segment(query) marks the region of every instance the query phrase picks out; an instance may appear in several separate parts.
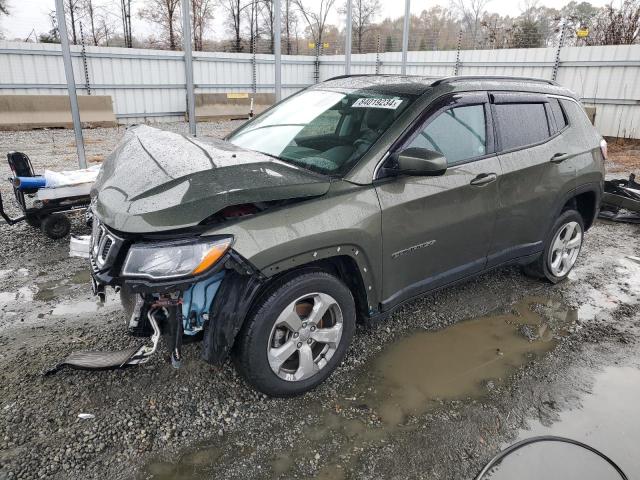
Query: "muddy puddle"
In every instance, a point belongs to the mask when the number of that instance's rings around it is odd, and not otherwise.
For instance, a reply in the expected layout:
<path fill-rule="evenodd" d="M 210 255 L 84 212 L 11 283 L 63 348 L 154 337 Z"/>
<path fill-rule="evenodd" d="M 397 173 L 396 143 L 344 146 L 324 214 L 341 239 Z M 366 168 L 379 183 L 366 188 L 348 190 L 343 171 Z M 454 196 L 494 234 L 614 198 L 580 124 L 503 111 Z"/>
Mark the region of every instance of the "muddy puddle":
<path fill-rule="evenodd" d="M 208 478 L 212 478 L 209 476 L 202 476 L 202 472 L 213 467 L 222 460 L 228 460 L 233 461 L 233 458 L 223 459 L 224 452 L 220 447 L 209 445 L 202 445 L 192 452 L 182 455 L 177 462 L 155 462 L 149 465 L 145 470 L 145 478 L 151 478 L 155 480 L 171 480 L 175 479 L 188 480 L 194 480 Z M 233 455 L 244 456 L 253 452 L 252 448 L 240 446 L 235 450 L 233 450 Z"/>
<path fill-rule="evenodd" d="M 79 315 L 87 313 L 94 313 L 104 309 L 110 309 L 118 307 L 121 305 L 119 300 L 115 295 L 107 296 L 105 303 L 100 302 L 97 298 L 70 302 L 60 303 L 54 306 L 51 315 L 58 316 L 68 316 Z"/>
<path fill-rule="evenodd" d="M 90 297 L 85 294 L 89 289 L 90 279 L 90 273 L 88 269 L 84 268 L 74 272 L 68 278 L 41 281 L 31 285 L 22 287 L 9 291 L 0 291 L 0 309 L 7 316 L 15 316 L 19 311 L 34 302 L 42 302 L 51 308 L 47 313 L 53 316 L 74 316 L 85 314 L 95 313 L 105 308 L 120 307 L 119 297 L 110 289 L 105 303 L 101 303 L 95 298 Z M 14 270 L 0 270 L 0 278 L 12 276 L 24 276 L 29 274 L 26 269 Z M 78 299 L 78 293 L 85 295 Z"/>
<path fill-rule="evenodd" d="M 37 283 L 38 290 L 34 298 L 40 301 L 50 301 L 70 293 L 74 288 L 80 285 L 90 285 L 90 271 L 87 269 L 82 269 L 77 271 L 70 277 L 65 279 L 46 281 Z"/>
<path fill-rule="evenodd" d="M 553 349 L 558 339 L 577 319 L 577 311 L 551 299 L 529 297 L 514 305 L 509 313 L 495 314 L 462 322 L 437 332 L 419 332 L 393 344 L 375 360 L 373 377 L 364 400 L 377 412 L 384 424 L 392 425 L 401 423 L 407 415 L 420 414 L 441 400 L 462 399 L 481 396 L 498 383 L 503 383 L 516 368 Z"/>
<path fill-rule="evenodd" d="M 34 298 L 34 290 L 28 287 L 21 287 L 14 291 L 8 291 L 0 292 L 0 308 L 11 306 L 16 303 L 26 303 L 31 302 Z"/>
<path fill-rule="evenodd" d="M 390 345 L 372 362 L 357 384 L 338 399 L 333 409 L 325 408 L 319 422 L 302 428 L 306 441 L 301 449 L 276 453 L 269 466 L 273 475 L 287 477 L 292 474 L 297 463 L 318 460 L 313 452 L 322 451 L 323 444 L 340 439 L 342 450 L 353 454 L 339 463 L 330 462 L 320 472 L 317 478 L 338 479 L 348 477 L 347 473 L 358 459 L 358 452 L 364 445 L 381 444 L 396 430 L 413 428 L 404 423 L 408 416 L 421 414 L 438 407 L 443 400 L 480 398 L 496 385 L 505 382 L 516 368 L 550 351 L 577 319 L 578 312 L 551 298 L 529 297 L 512 306 L 507 313 L 498 313 L 464 321 L 437 332 L 417 332 Z M 183 459 L 175 464 L 159 462 L 148 464 L 145 478 L 170 479 L 212 478 L 204 465 L 185 465 Z M 346 418 L 339 412 L 351 407 L 367 413 L 368 420 Z M 209 470 L 216 461 L 211 460 Z M 323 410 L 319 405 L 314 410 Z M 310 449 L 308 443 L 316 447 Z"/>
<path fill-rule="evenodd" d="M 551 426 L 544 426 L 539 421 L 530 422 L 530 429 L 521 431 L 518 440 L 543 435 L 552 435 L 574 439 L 596 448 L 610 458 L 631 478 L 636 478 L 640 468 L 640 458 L 637 453 L 640 442 L 640 418 L 638 414 L 638 399 L 640 395 L 640 369 L 636 366 L 611 366 L 596 374 L 590 391 L 581 398 L 580 405 L 573 409 L 559 413 L 558 418 Z M 617 480 L 621 478 L 610 465 L 593 454 L 577 446 L 554 443 L 539 443 L 525 447 L 506 458 L 491 474 L 491 480 L 535 480 L 545 478 L 592 480 Z"/>

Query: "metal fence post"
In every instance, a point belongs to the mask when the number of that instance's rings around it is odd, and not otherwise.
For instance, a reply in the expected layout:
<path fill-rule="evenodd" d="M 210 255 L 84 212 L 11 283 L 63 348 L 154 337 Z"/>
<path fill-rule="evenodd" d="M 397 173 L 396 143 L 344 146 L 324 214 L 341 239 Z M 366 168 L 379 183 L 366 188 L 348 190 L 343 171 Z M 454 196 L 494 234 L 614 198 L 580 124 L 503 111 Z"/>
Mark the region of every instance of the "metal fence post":
<path fill-rule="evenodd" d="M 182 0 L 182 16 L 183 44 L 186 90 L 186 97 L 187 111 L 189 126 L 189 133 L 193 136 L 197 136 L 195 110 L 194 78 L 193 73 L 193 64 L 191 40 L 191 24 L 190 5 L 189 0 Z"/>
<path fill-rule="evenodd" d="M 376 51 L 375 74 L 377 75 L 380 74 L 381 63 L 380 58 L 380 42 L 381 40 L 379 32 L 377 36 Z"/>
<path fill-rule="evenodd" d="M 65 74 L 70 102 L 78 159 L 80 168 L 87 168 L 79 109 L 72 62 L 65 17 L 63 0 L 56 0 L 56 12 L 62 52 Z"/>
<path fill-rule="evenodd" d="M 564 20 L 561 29 L 561 33 L 558 45 L 556 51 L 555 60 L 552 73 L 552 81 L 556 81 L 559 68 L 560 64 L 560 57 L 561 49 L 564 43 L 566 34 L 566 27 L 567 25 L 566 20 Z"/>
<path fill-rule="evenodd" d="M 346 5 L 347 13 L 346 20 L 345 45 L 345 74 L 350 76 L 351 68 L 351 61 L 352 39 L 352 0 L 347 0 Z"/>
<path fill-rule="evenodd" d="M 402 47 L 402 62 L 401 71 L 402 75 L 406 75 L 407 63 L 408 42 L 409 38 L 410 12 L 410 0 L 405 0 L 405 9 L 403 26 Z"/>
<path fill-rule="evenodd" d="M 257 94 L 257 71 L 256 52 L 257 42 L 256 38 L 256 34 L 253 34 L 251 49 L 252 53 L 251 61 L 252 69 L 252 93 Z"/>
<path fill-rule="evenodd" d="M 282 99 L 281 84 L 282 84 L 281 79 L 281 5 L 280 0 L 274 0 L 275 17 L 274 22 L 274 53 L 275 69 L 274 73 L 275 87 L 275 101 L 277 102 Z"/>
<path fill-rule="evenodd" d="M 314 66 L 314 83 L 318 83 L 319 82 L 320 72 L 320 44 L 319 41 L 316 47 L 316 52 Z"/>
<path fill-rule="evenodd" d="M 460 30 L 458 34 L 457 48 L 455 65 L 454 68 L 454 76 L 458 76 L 460 68 L 461 64 L 460 59 L 461 52 L 462 36 L 462 30 Z"/>
<path fill-rule="evenodd" d="M 79 22 L 80 33 L 81 43 L 81 54 L 83 65 L 85 77 L 85 88 L 87 92 L 87 95 L 91 95 L 90 81 L 86 51 L 85 40 L 83 30 L 83 26 L 82 22 Z"/>

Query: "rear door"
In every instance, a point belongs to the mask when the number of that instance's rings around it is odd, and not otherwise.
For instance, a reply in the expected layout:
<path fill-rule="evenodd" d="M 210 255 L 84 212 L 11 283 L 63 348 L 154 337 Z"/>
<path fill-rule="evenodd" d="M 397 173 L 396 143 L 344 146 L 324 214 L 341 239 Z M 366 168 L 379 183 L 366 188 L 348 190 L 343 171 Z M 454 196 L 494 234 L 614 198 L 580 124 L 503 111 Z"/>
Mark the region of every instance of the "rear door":
<path fill-rule="evenodd" d="M 489 267 L 501 264 L 512 259 L 533 254 L 542 250 L 544 237 L 554 213 L 557 200 L 563 193 L 575 188 L 576 169 L 565 139 L 567 128 L 564 113 L 555 99 L 540 94 L 520 93 L 496 93 L 490 94 L 491 104 L 496 131 L 496 140 L 502 175 L 498 182 L 499 196 L 499 209 L 496 221 L 496 231 L 488 260 Z"/>
<path fill-rule="evenodd" d="M 487 94 L 474 92 L 451 95 L 431 106 L 415 127 L 391 152 L 411 147 L 420 147 L 441 152 L 447 157 L 448 167 L 442 176 L 399 176 L 378 180 L 376 187 L 382 210 L 383 248 L 383 297 L 387 306 L 479 271 L 484 267 L 493 232 L 497 202 L 497 180 L 500 175 L 500 164 L 494 152 L 493 132 Z"/>

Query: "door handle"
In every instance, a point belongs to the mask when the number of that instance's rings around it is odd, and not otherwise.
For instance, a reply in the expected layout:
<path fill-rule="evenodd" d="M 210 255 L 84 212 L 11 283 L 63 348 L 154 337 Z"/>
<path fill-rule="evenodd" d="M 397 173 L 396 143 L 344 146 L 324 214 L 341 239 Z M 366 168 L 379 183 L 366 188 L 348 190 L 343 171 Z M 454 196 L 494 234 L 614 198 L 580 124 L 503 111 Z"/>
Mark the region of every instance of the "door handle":
<path fill-rule="evenodd" d="M 472 181 L 471 179 L 470 185 L 478 186 L 482 186 L 491 183 L 497 179 L 497 174 L 493 173 L 483 173 L 476 176 Z"/>
<path fill-rule="evenodd" d="M 565 153 L 556 153 L 551 157 L 550 161 L 553 163 L 560 163 L 569 158 L 571 154 Z"/>

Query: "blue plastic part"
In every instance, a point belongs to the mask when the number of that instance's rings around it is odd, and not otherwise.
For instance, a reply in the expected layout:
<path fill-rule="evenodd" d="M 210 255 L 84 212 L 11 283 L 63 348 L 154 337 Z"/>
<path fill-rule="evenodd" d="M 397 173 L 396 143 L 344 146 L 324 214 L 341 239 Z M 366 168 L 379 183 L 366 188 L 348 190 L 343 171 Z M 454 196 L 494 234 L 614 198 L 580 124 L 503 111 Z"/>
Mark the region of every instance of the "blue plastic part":
<path fill-rule="evenodd" d="M 205 320 L 204 315 L 208 314 L 212 303 L 222 280 L 225 274 L 224 270 L 211 277 L 197 283 L 184 292 L 182 308 L 183 314 L 183 325 L 184 333 L 188 335 L 194 335 L 202 330 Z"/>
<path fill-rule="evenodd" d="M 30 189 L 37 188 L 45 188 L 46 184 L 45 178 L 41 176 L 37 176 L 35 177 L 15 177 L 14 181 L 14 185 L 20 190 Z"/>

